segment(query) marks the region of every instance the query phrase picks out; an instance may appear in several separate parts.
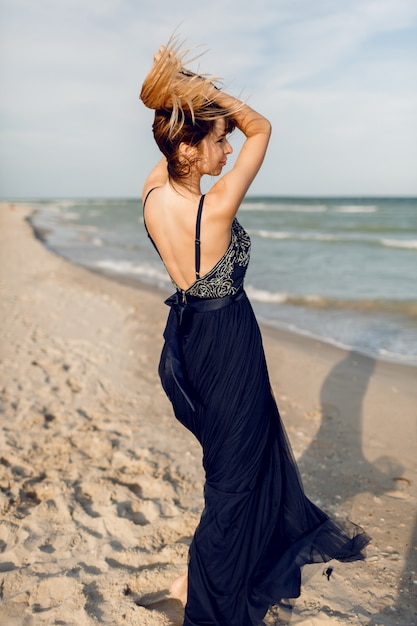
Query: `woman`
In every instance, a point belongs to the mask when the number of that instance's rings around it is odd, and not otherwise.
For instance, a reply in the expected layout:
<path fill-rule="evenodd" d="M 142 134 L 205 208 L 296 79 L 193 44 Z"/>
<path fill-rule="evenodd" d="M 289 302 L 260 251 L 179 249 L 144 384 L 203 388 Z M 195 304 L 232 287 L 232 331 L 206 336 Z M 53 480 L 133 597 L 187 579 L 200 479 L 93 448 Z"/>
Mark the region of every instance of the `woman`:
<path fill-rule="evenodd" d="M 260 168 L 266 152 L 272 128 L 268 120 L 242 102 L 218 90 L 210 80 L 183 69 L 183 56 L 172 41 L 156 53 L 153 66 L 140 91 L 144 104 L 155 111 L 153 133 L 163 157 L 150 173 L 143 188 L 145 226 L 177 290 L 166 302 L 170 307 L 159 371 L 161 380 L 177 417 L 200 441 L 203 451 L 205 509 L 190 547 L 188 573 L 176 581 L 173 588 L 186 599 L 184 626 L 259 626 L 270 606 L 300 594 L 300 567 L 307 563 L 324 562 L 334 558 L 344 561 L 361 559 L 369 537 L 351 522 L 341 527 L 306 498 L 271 390 L 259 328 L 243 288 L 250 250 L 250 239 L 235 217 L 244 196 Z M 231 170 L 221 175 L 232 149 L 226 136 L 236 127 L 246 138 Z M 221 176 L 204 196 L 201 192 L 200 183 L 203 175 Z"/>

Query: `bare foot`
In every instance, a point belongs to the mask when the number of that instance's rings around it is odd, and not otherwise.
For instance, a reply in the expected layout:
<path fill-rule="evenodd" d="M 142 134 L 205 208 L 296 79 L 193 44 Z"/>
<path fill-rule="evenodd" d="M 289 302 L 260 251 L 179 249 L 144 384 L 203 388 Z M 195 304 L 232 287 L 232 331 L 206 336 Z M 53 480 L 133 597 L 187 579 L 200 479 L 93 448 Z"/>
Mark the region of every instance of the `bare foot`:
<path fill-rule="evenodd" d="M 170 589 L 171 594 L 176 598 L 180 599 L 185 606 L 187 599 L 187 592 L 188 574 L 189 573 L 185 572 L 176 579 L 171 586 Z"/>

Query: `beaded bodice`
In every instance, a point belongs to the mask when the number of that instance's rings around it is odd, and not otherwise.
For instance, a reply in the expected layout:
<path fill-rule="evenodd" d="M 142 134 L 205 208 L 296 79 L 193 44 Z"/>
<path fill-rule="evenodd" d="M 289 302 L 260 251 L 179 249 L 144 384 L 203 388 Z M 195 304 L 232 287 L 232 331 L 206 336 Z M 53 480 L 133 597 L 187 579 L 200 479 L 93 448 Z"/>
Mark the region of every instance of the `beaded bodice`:
<path fill-rule="evenodd" d="M 243 283 L 250 256 L 251 241 L 249 236 L 236 218 L 233 221 L 231 229 L 231 241 L 225 253 L 213 268 L 207 274 L 197 279 L 186 291 L 182 290 L 174 283 L 176 289 L 187 295 L 202 298 L 217 298 L 235 294 Z"/>

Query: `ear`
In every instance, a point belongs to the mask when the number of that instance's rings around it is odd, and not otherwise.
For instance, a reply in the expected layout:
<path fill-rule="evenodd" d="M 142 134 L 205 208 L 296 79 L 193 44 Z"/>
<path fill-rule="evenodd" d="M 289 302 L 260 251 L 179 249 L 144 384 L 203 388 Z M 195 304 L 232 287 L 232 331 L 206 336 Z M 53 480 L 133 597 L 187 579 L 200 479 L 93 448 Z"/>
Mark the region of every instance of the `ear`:
<path fill-rule="evenodd" d="M 196 147 L 189 144 L 185 142 L 181 142 L 179 146 L 179 155 L 189 160 L 195 156 L 196 151 Z"/>

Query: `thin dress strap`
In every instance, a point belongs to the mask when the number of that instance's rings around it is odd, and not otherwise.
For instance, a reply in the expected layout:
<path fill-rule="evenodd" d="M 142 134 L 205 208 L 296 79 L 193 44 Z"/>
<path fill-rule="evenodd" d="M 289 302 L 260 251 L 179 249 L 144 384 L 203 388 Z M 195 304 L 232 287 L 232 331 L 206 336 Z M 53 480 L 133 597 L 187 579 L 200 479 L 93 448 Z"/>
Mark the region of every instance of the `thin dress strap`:
<path fill-rule="evenodd" d="M 154 187 L 150 189 L 146 195 L 146 196 L 143 202 L 143 209 L 145 208 L 146 202 L 151 192 L 155 190 L 155 189 L 159 187 Z"/>
<path fill-rule="evenodd" d="M 200 199 L 197 215 L 196 222 L 195 248 L 195 269 L 196 279 L 200 279 L 200 247 L 201 249 L 200 235 L 201 219 L 202 211 L 205 195 L 203 194 Z"/>
<path fill-rule="evenodd" d="M 148 192 L 142 204 L 143 204 L 143 219 L 146 232 L 148 237 L 161 259 L 163 259 L 162 258 L 157 247 L 150 234 L 147 227 L 145 217 L 145 206 L 148 198 L 151 192 L 155 190 L 155 189 L 159 187 L 152 187 Z"/>

